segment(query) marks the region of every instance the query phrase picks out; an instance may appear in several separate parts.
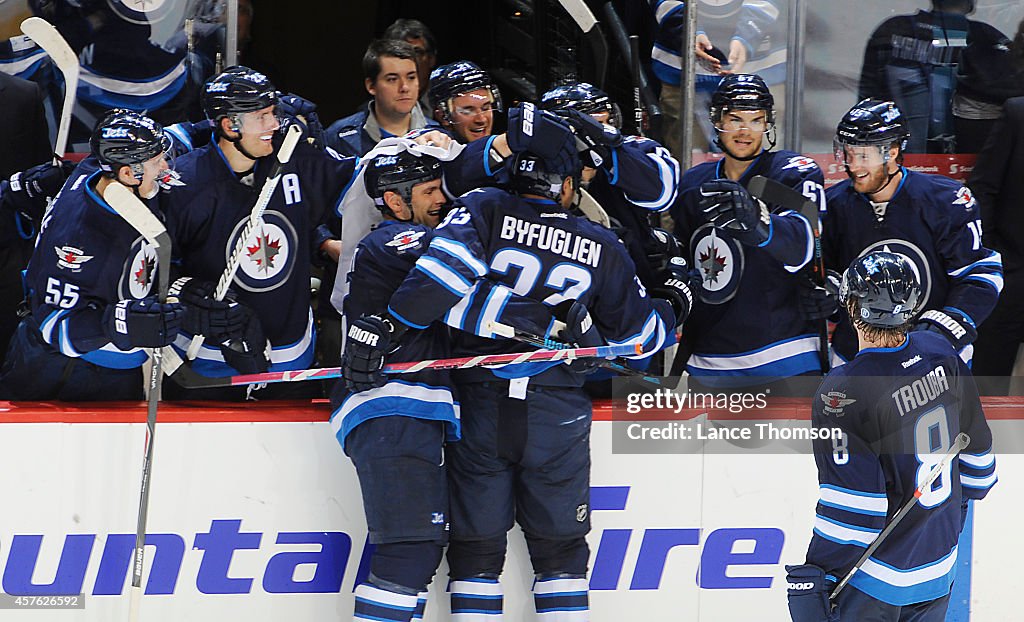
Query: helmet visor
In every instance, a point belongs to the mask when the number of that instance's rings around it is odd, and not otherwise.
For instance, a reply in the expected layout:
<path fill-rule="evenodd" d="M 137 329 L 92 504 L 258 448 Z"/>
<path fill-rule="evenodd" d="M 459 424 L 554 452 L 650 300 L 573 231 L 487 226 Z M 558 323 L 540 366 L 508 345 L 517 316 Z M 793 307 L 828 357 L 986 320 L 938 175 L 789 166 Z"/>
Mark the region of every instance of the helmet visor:
<path fill-rule="evenodd" d="M 836 138 L 833 142 L 834 155 L 837 162 L 849 168 L 874 168 L 884 165 L 889 159 L 889 148 L 887 144 L 862 145 L 858 144 L 848 144 Z"/>

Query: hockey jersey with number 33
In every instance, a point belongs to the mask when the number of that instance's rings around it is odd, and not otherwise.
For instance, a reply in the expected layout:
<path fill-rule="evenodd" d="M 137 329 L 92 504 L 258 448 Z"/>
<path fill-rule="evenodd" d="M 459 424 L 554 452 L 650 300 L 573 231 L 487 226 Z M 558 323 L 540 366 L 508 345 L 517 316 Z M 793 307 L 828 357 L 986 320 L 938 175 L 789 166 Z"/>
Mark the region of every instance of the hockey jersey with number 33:
<path fill-rule="evenodd" d="M 844 433 L 840 439 L 824 438 L 812 442 L 819 478 L 819 500 L 806 562 L 822 567 L 834 582 L 841 580 L 923 481 L 947 452 L 960 432 L 970 435 L 970 445 L 944 468 L 938 478 L 920 497 L 917 503 L 852 577 L 850 585 L 876 599 L 899 606 L 936 599 L 947 594 L 956 575 L 957 545 L 969 499 L 982 499 L 996 482 L 995 457 L 991 452 L 992 438 L 971 373 L 944 337 L 933 332 L 912 332 L 900 347 L 866 349 L 827 376 L 813 402 L 812 425 L 817 429 L 838 428 Z"/>

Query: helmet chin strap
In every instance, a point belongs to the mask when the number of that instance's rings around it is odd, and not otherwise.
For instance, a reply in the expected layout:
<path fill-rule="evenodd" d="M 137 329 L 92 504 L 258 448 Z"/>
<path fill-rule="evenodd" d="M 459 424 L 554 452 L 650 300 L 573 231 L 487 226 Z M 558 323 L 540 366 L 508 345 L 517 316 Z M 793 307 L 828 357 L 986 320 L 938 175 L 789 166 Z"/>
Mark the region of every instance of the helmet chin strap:
<path fill-rule="evenodd" d="M 735 160 L 743 162 L 751 161 L 760 156 L 762 152 L 770 151 L 776 144 L 775 128 L 773 124 L 771 128 L 764 133 L 768 141 L 768 148 L 763 148 L 750 156 L 741 157 L 736 155 L 724 145 L 720 137 L 722 130 L 716 127 L 714 129 L 716 133 L 714 144 L 730 157 Z"/>

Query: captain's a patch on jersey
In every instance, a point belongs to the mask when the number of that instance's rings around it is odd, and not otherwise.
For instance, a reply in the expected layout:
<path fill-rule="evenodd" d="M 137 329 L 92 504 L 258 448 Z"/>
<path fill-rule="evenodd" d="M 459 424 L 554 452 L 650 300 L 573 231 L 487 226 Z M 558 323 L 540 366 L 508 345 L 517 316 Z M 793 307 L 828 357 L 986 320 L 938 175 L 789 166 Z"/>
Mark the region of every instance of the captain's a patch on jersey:
<path fill-rule="evenodd" d="M 823 409 L 825 413 L 841 416 L 844 414 L 843 409 L 852 404 L 857 400 L 848 397 L 845 393 L 838 391 L 831 391 L 819 395 L 825 405 Z"/>
<path fill-rule="evenodd" d="M 79 272 L 84 264 L 93 258 L 93 256 L 85 255 L 83 250 L 75 247 L 65 245 L 61 247 L 53 247 L 58 259 L 57 263 L 60 268 L 70 270 L 73 272 Z"/>
<path fill-rule="evenodd" d="M 399 252 L 405 251 L 420 246 L 420 239 L 425 235 L 425 231 L 408 230 L 397 234 L 385 245 L 389 247 L 396 247 Z"/>

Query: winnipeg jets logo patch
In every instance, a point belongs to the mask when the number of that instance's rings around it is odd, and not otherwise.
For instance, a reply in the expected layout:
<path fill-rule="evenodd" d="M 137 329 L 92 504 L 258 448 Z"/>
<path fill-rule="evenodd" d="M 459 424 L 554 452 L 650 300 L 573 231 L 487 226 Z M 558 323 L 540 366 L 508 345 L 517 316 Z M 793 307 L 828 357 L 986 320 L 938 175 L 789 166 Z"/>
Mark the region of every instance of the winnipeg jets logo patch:
<path fill-rule="evenodd" d="M 425 235 L 426 231 L 407 230 L 396 235 L 384 245 L 388 247 L 396 248 L 399 253 L 421 246 L 420 239 Z"/>
<path fill-rule="evenodd" d="M 92 259 L 94 256 L 85 255 L 83 250 L 69 246 L 54 247 L 58 260 L 58 266 L 63 269 L 67 269 L 73 272 L 78 272 L 82 269 L 82 265 Z"/>
<path fill-rule="evenodd" d="M 789 159 L 787 163 L 783 168 L 783 170 L 790 169 L 796 169 L 799 171 L 804 172 L 816 169 L 818 166 L 814 160 L 805 156 L 796 156 Z"/>
<path fill-rule="evenodd" d="M 743 273 L 744 255 L 740 244 L 728 236 L 720 236 L 710 223 L 698 228 L 691 240 L 691 247 L 693 251 L 693 264 L 699 271 L 702 279 L 698 294 L 700 299 L 706 303 L 715 305 L 725 303 L 736 295 L 739 283 Z"/>
<path fill-rule="evenodd" d="M 822 401 L 825 405 L 823 409 L 825 413 L 841 416 L 844 414 L 843 409 L 852 404 L 857 400 L 848 397 L 845 393 L 837 391 L 830 391 L 819 395 Z"/>
<path fill-rule="evenodd" d="M 165 18 L 175 7 L 177 3 L 170 0 L 108 0 L 108 5 L 121 18 L 129 22 L 142 25 L 149 25 Z"/>
<path fill-rule="evenodd" d="M 119 283 L 119 289 L 118 294 L 121 299 L 142 299 L 151 293 L 157 267 L 157 256 L 155 247 L 140 236 L 133 243 L 126 257 Z"/>
<path fill-rule="evenodd" d="M 964 186 L 957 190 L 956 197 L 952 203 L 955 205 L 963 205 L 965 210 L 970 210 L 975 206 L 976 202 L 969 188 Z"/>
<path fill-rule="evenodd" d="M 241 288 L 255 292 L 268 291 L 277 288 L 288 278 L 295 266 L 295 253 L 299 246 L 299 240 L 293 224 L 280 212 L 268 209 L 262 219 L 244 241 L 241 259 L 235 281 Z M 236 226 L 225 247 L 225 262 L 232 254 L 248 219 L 243 219 Z"/>

